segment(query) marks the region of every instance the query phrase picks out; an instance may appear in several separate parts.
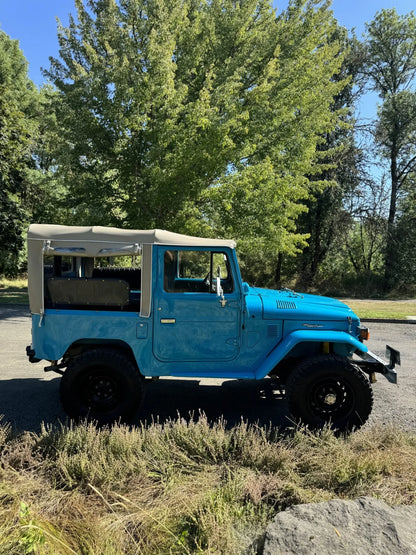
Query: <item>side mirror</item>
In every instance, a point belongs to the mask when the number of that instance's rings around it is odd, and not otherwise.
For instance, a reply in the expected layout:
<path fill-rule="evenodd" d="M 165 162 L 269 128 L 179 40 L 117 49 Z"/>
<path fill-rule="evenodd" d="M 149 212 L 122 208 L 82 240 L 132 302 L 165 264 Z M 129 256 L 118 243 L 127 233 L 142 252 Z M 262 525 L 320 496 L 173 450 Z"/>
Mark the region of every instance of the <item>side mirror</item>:
<path fill-rule="evenodd" d="M 221 280 L 220 276 L 217 276 L 216 279 L 216 292 L 218 297 L 223 297 L 223 290 L 221 284 Z"/>
<path fill-rule="evenodd" d="M 223 308 L 227 304 L 227 300 L 224 297 L 223 289 L 221 285 L 221 277 L 218 275 L 216 279 L 216 289 L 217 295 L 220 299 L 219 301 Z"/>

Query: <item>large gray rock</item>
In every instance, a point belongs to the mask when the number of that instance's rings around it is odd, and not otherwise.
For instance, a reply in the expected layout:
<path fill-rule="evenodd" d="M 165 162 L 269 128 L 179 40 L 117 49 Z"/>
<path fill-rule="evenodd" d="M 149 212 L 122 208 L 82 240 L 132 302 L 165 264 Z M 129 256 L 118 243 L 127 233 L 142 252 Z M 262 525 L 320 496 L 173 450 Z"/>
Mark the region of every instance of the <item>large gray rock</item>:
<path fill-rule="evenodd" d="M 391 507 L 378 499 L 363 497 L 352 501 L 334 500 L 324 503 L 314 503 L 295 506 L 278 514 L 266 529 L 263 555 L 286 555 L 290 554 L 303 555 L 411 555 L 416 554 L 416 505 Z"/>

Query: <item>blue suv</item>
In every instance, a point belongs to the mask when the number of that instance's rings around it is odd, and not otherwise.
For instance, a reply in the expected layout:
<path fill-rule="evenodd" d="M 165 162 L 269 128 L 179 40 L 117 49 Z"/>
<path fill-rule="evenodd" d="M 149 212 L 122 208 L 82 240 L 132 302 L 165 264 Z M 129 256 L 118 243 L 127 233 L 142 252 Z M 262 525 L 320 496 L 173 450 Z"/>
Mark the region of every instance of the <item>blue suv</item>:
<path fill-rule="evenodd" d="M 277 378 L 284 387 L 292 416 L 313 428 L 329 424 L 340 431 L 360 427 L 370 415 L 373 401 L 371 384 L 379 372 L 396 384 L 395 363 L 400 363 L 400 353 L 388 347 L 391 362 L 387 363 L 368 350 L 364 343 L 369 331 L 349 307 L 334 299 L 298 293 L 285 289 L 275 291 L 253 287 L 242 281 L 233 241 L 192 237 L 160 230 L 130 230 L 100 227 L 80 227 L 32 224 L 28 231 L 28 265 L 30 306 L 32 315 L 32 342 L 27 351 L 30 362 L 51 361 L 45 370 L 62 374 L 60 393 L 64 409 L 71 418 L 90 418 L 100 423 L 130 419 L 138 410 L 143 396 L 145 379 L 164 376 L 250 379 Z"/>

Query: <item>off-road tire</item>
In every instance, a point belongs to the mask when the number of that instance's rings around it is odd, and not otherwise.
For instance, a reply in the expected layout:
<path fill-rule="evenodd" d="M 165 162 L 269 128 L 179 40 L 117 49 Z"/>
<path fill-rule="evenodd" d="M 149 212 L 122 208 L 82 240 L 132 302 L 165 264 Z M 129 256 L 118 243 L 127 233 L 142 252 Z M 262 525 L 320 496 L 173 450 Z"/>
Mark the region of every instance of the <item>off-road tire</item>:
<path fill-rule="evenodd" d="M 139 409 L 144 394 L 144 381 L 135 364 L 130 357 L 118 350 L 106 348 L 97 348 L 82 353 L 78 356 L 71 359 L 61 380 L 60 387 L 60 398 L 65 411 L 71 417 L 78 420 L 86 418 L 99 424 L 108 424 L 118 421 L 128 421 Z"/>
<path fill-rule="evenodd" d="M 335 355 L 324 355 L 302 361 L 294 370 L 287 381 L 286 393 L 288 401 L 289 409 L 295 420 L 299 420 L 312 429 L 318 429 L 328 425 L 339 431 L 349 431 L 353 429 L 357 429 L 365 423 L 371 413 L 373 402 L 372 388 L 365 374 L 349 360 Z"/>

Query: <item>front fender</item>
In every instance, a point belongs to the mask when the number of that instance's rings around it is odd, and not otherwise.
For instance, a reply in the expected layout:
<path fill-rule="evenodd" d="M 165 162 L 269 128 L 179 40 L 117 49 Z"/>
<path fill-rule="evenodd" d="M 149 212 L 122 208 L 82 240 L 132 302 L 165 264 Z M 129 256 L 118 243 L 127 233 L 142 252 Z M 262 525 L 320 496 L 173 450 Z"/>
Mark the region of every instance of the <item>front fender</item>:
<path fill-rule="evenodd" d="M 269 374 L 278 363 L 299 343 L 310 342 L 342 344 L 350 346 L 355 350 L 359 350 L 363 353 L 367 352 L 368 348 L 356 338 L 345 332 L 338 331 L 318 330 L 297 330 L 286 336 L 269 354 L 260 367 L 255 370 L 255 379 L 262 379 Z"/>

